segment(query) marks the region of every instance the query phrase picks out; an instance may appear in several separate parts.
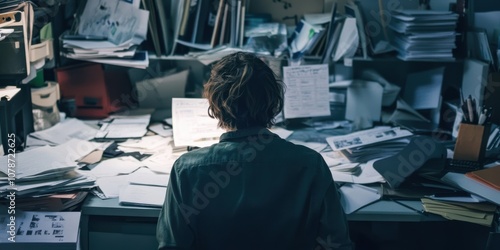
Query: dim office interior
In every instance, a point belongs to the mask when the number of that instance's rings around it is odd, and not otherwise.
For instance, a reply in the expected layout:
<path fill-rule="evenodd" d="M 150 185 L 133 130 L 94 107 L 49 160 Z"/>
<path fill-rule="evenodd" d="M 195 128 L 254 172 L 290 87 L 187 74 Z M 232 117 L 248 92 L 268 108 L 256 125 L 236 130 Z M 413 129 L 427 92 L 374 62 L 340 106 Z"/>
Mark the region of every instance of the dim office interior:
<path fill-rule="evenodd" d="M 238 51 L 254 52 L 269 65 L 286 86 L 283 111 L 270 131 L 291 142 L 309 147 L 322 155 L 339 189 L 343 208 L 349 222 L 351 238 L 358 249 L 500 249 L 500 61 L 500 3 L 484 0 L 312 0 L 308 1 L 292 0 L 57 0 L 47 1 L 0 0 L 0 153 L 0 249 L 110 249 L 157 249 L 156 225 L 167 188 L 170 171 L 175 160 L 186 152 L 217 143 L 223 131 L 207 113 L 208 102 L 201 95 L 212 65 L 225 55 Z"/>

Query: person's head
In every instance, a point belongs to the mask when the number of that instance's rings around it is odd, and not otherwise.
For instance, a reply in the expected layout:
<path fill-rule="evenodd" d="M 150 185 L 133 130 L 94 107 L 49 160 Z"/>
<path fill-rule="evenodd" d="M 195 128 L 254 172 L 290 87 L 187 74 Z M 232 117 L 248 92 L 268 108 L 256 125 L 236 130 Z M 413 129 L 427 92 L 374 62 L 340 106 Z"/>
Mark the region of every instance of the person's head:
<path fill-rule="evenodd" d="M 236 52 L 236 53 L 225 56 L 213 65 L 208 82 L 205 84 L 203 96 L 208 99 L 209 104 L 209 108 L 208 112 L 210 117 L 218 119 L 218 123 L 219 127 L 229 130 L 260 126 L 269 127 L 274 124 L 274 117 L 283 109 L 284 93 L 284 84 L 264 62 L 254 54 L 245 52 Z"/>

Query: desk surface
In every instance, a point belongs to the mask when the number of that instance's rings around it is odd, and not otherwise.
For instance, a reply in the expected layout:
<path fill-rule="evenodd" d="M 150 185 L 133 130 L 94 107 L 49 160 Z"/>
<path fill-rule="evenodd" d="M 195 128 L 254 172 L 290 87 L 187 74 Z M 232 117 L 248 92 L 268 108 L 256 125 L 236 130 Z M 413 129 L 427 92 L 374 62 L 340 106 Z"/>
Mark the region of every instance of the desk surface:
<path fill-rule="evenodd" d="M 380 200 L 362 208 L 351 214 L 347 215 L 348 220 L 353 221 L 395 221 L 406 222 L 429 221 L 442 221 L 446 220 L 440 216 L 426 213 L 422 214 L 416 211 L 423 211 L 422 203 L 418 200 L 399 201 L 399 203 L 392 201 Z M 95 215 L 102 216 L 146 217 L 159 217 L 160 208 L 132 206 L 123 206 L 118 204 L 118 198 L 103 200 L 95 196 L 89 196 L 86 199 L 82 207 L 82 215 L 89 216 Z"/>

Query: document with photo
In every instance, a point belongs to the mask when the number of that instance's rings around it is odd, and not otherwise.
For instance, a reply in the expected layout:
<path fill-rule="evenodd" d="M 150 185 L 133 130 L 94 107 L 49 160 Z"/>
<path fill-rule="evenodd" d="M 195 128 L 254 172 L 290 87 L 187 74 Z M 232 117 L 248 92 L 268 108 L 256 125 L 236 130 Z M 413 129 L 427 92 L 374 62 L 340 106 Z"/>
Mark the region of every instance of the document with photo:
<path fill-rule="evenodd" d="M 412 134 L 410 131 L 402 129 L 398 127 L 390 128 L 392 127 L 383 126 L 357 132 L 345 135 L 326 137 L 327 142 L 332 149 L 336 151 L 340 150 L 372 144 L 404 137 L 411 136 Z"/>

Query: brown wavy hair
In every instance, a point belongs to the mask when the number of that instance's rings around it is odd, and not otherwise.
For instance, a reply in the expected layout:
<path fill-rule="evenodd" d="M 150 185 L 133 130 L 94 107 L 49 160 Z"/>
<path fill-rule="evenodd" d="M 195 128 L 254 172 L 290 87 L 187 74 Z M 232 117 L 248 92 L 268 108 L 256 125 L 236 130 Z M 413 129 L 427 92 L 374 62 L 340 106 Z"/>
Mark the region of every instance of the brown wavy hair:
<path fill-rule="evenodd" d="M 278 79 L 274 72 L 258 57 L 255 54 L 246 52 L 238 52 L 225 56 L 214 64 L 211 70 L 210 77 L 204 87 L 203 96 L 209 100 L 209 106 L 208 113 L 210 117 L 218 119 L 218 126 L 225 129 L 231 130 L 258 126 L 271 127 L 274 123 L 274 118 L 283 108 L 284 96 L 284 85 L 282 81 Z"/>

